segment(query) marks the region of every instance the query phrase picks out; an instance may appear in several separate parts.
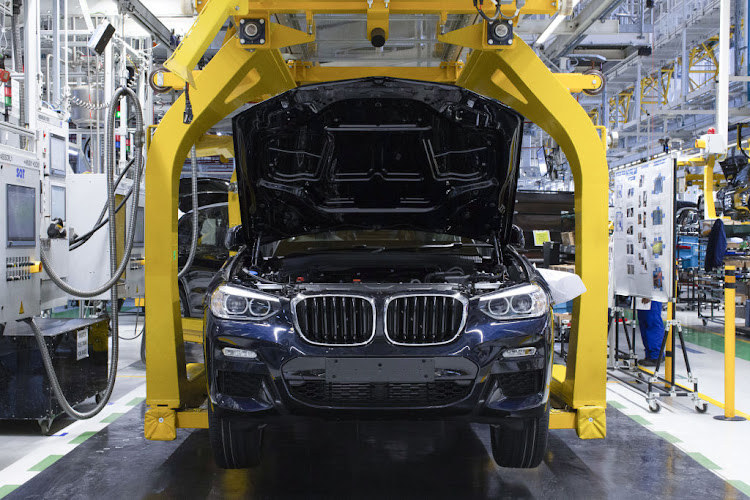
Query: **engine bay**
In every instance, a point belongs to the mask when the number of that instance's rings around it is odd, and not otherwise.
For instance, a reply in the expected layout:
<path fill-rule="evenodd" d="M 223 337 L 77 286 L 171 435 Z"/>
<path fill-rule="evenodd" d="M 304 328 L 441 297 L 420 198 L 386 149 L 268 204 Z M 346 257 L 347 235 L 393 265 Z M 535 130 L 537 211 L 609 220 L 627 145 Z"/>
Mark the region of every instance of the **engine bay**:
<path fill-rule="evenodd" d="M 336 251 L 260 259 L 254 265 L 252 255 L 247 255 L 241 260 L 235 275 L 239 282 L 293 287 L 303 285 L 334 284 L 449 284 L 470 293 L 495 289 L 512 284 L 528 281 L 528 273 L 520 258 L 512 253 L 506 253 L 502 266 L 495 258 L 478 255 L 442 254 L 419 252 L 388 252 Z"/>

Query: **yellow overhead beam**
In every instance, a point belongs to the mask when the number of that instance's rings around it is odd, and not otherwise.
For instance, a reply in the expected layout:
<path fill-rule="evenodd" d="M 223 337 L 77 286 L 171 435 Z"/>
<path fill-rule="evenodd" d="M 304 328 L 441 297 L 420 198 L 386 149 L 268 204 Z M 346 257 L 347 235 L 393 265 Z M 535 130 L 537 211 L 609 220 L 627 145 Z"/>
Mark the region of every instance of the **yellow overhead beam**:
<path fill-rule="evenodd" d="M 368 77 L 386 77 L 410 79 L 453 84 L 457 81 L 465 65 L 461 62 L 453 63 L 444 62 L 435 67 L 378 67 L 356 66 L 321 66 L 311 62 L 289 61 L 288 66 L 293 79 L 299 85 L 328 82 Z M 576 93 L 586 90 L 598 90 L 603 83 L 602 78 L 598 75 L 578 73 L 553 73 L 554 77 L 571 93 Z M 168 72 L 162 72 L 157 78 L 161 85 L 176 90 L 184 90 L 184 81 L 176 75 Z M 200 75 L 200 71 L 193 71 L 194 76 Z"/>
<path fill-rule="evenodd" d="M 303 2 L 296 0 L 214 0 L 208 1 L 198 0 L 195 5 L 200 14 L 184 39 L 164 65 L 168 69 L 194 87 L 196 83 L 192 72 L 216 36 L 229 18 L 233 19 L 234 26 L 239 25 L 243 19 L 263 19 L 269 30 L 269 35 L 263 44 L 246 46 L 248 50 L 261 50 L 274 49 L 315 41 L 313 19 L 316 14 L 367 14 L 367 39 L 373 27 L 383 28 L 387 39 L 389 14 L 439 14 L 441 24 L 445 23 L 449 14 L 477 14 L 472 2 L 452 0 L 309 0 Z M 487 48 L 485 22 L 438 36 L 438 40 L 476 48 Z M 517 7 L 516 2 L 505 4 L 500 8 L 506 18 L 529 14 L 556 14 L 562 1 L 527 0 L 521 8 Z M 301 31 L 270 22 L 271 17 L 280 14 L 304 14 L 309 25 L 307 31 Z M 477 36 L 481 30 L 484 39 L 469 45 L 464 38 Z M 488 8 L 493 4 L 488 0 Z"/>
<path fill-rule="evenodd" d="M 463 67 L 463 63 L 443 63 L 438 67 L 386 67 L 322 66 L 307 62 L 298 62 L 290 61 L 289 66 L 292 76 L 299 85 L 377 76 L 420 80 L 444 83 L 455 83 Z"/>
<path fill-rule="evenodd" d="M 348 14 L 355 13 L 366 14 L 368 10 L 368 0 L 307 0 L 303 2 L 299 0 L 256 0 L 244 2 L 245 8 L 249 11 L 268 15 L 273 14 L 296 14 L 303 13 L 326 14 Z M 372 0 L 373 8 L 377 2 L 383 5 L 387 4 L 391 14 L 436 14 L 440 15 L 459 14 L 476 14 L 477 12 L 470 0 L 388 0 Z M 534 14 L 543 14 L 552 15 L 558 12 L 561 1 L 539 0 L 526 0 L 525 4 L 519 11 L 519 15 Z M 517 7 L 515 1 L 502 5 L 502 12 L 505 17 L 515 17 Z M 218 0 L 195 0 L 194 4 L 197 11 L 201 13 Z M 494 10 L 494 6 L 490 0 L 485 0 L 485 10 Z"/>

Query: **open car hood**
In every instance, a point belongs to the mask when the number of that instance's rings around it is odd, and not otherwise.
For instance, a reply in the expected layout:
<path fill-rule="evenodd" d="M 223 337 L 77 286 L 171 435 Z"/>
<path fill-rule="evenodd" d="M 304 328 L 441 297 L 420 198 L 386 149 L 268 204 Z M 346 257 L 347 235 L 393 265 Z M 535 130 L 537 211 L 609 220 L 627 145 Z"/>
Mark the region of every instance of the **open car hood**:
<path fill-rule="evenodd" d="M 235 116 L 233 123 L 240 206 L 246 241 L 274 241 L 298 235 L 345 229 L 408 229 L 456 235 L 490 242 L 495 234 L 502 243 L 509 241 L 521 148 L 523 117 L 499 102 L 455 86 L 389 78 L 368 78 L 299 87 L 256 105 Z"/>

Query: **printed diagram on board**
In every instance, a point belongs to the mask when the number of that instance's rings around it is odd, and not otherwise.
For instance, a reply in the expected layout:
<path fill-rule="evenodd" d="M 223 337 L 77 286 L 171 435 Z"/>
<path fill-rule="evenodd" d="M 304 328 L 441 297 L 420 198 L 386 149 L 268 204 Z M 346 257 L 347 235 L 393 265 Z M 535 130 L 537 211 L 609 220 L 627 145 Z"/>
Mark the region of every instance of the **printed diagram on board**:
<path fill-rule="evenodd" d="M 666 157 L 657 160 L 620 170 L 614 173 L 613 197 L 614 233 L 613 257 L 616 262 L 625 262 L 625 266 L 615 266 L 614 276 L 615 284 L 614 289 L 617 294 L 638 296 L 663 301 L 668 300 L 673 278 L 670 265 L 673 261 L 674 245 L 674 210 L 673 206 L 674 160 Z"/>

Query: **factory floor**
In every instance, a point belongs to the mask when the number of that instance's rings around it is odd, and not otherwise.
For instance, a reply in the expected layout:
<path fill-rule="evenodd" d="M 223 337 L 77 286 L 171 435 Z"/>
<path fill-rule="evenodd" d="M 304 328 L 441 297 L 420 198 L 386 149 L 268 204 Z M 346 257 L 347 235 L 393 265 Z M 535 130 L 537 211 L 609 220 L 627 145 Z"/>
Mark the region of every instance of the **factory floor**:
<path fill-rule="evenodd" d="M 750 422 L 721 422 L 711 416 L 723 414 L 723 365 L 721 325 L 709 324 L 705 329 L 694 312 L 680 313 L 694 375 L 698 377 L 700 394 L 711 403 L 706 414 L 697 414 L 689 398 L 661 398 L 662 411 L 650 413 L 644 397 L 634 389 L 634 383 L 609 379 L 606 440 L 579 440 L 573 430 L 551 430 L 548 452 L 542 465 L 535 470 L 506 470 L 496 467 L 491 456 L 488 429 L 482 425 L 412 422 L 309 423 L 267 429 L 262 466 L 250 471 L 223 471 L 213 464 L 206 430 L 180 430 L 174 442 L 151 442 L 142 438 L 146 372 L 139 355 L 140 339 L 122 341 L 118 382 L 109 406 L 91 421 L 75 422 L 63 416 L 56 420 L 51 436 L 41 437 L 37 423 L 0 423 L 0 498 L 235 498 L 638 498 L 744 498 L 750 494 L 750 476 L 744 459 L 750 446 Z M 737 338 L 737 412 L 750 411 L 750 396 L 743 382 L 750 379 L 750 338 Z M 121 337 L 133 337 L 134 317 L 122 317 Z M 676 367 L 678 384 L 685 375 L 681 360 Z"/>

